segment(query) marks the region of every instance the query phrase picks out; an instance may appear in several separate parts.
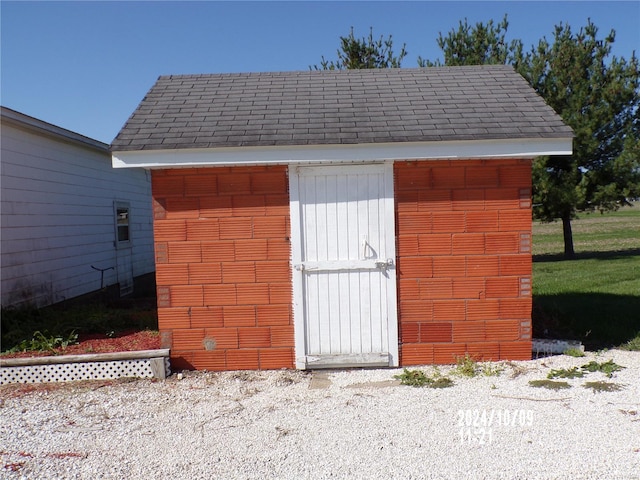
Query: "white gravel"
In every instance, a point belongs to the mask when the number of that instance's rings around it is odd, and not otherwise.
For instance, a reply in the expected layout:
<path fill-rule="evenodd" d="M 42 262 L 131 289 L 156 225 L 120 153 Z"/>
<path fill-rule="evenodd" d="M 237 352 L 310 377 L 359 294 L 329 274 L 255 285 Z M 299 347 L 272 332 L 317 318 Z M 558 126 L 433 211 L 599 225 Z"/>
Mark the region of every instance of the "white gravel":
<path fill-rule="evenodd" d="M 165 381 L 87 382 L 25 392 L 25 386 L 0 387 L 0 478 L 59 479 L 75 478 L 250 479 L 284 478 L 307 479 L 339 478 L 570 479 L 640 479 L 640 353 L 613 350 L 580 358 L 562 356 L 505 364 L 501 376 L 455 377 L 455 386 L 445 389 L 416 388 L 396 385 L 386 386 L 401 369 L 355 370 L 307 373 L 292 371 L 207 373 L 188 371 L 180 381 L 175 374 Z M 595 359 L 601 363 L 610 359 L 627 368 L 608 379 L 603 373 L 591 373 L 582 378 L 567 380 L 573 388 L 557 391 L 531 387 L 528 380 L 545 378 L 550 369 L 576 367 Z M 595 393 L 583 384 L 601 379 L 624 387 L 621 391 Z M 441 367 L 440 372 L 448 374 L 450 367 Z M 433 367 L 422 367 L 429 374 Z"/>

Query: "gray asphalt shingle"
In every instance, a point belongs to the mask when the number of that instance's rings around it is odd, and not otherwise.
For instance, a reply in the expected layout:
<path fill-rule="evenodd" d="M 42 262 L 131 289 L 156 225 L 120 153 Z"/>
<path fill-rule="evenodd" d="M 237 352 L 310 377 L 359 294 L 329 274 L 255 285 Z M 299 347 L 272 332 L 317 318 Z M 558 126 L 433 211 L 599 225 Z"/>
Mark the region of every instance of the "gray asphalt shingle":
<path fill-rule="evenodd" d="M 573 132 L 511 66 L 437 67 L 422 69 L 390 69 L 160 76 L 110 146 L 113 151 L 293 145 L 313 145 L 528 138 L 570 138 Z"/>

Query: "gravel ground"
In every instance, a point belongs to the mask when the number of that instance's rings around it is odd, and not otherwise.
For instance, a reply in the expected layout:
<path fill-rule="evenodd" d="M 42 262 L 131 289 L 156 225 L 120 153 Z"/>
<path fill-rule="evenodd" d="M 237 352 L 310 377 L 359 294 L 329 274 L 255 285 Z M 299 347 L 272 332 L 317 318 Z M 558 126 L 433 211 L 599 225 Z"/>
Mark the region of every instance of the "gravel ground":
<path fill-rule="evenodd" d="M 52 387 L 5 386 L 0 388 L 0 478 L 92 478 L 251 479 L 286 478 L 305 479 L 344 478 L 567 479 L 640 479 L 640 353 L 613 350 L 580 358 L 556 356 L 531 361 L 500 364 L 504 370 L 499 376 L 462 377 L 453 375 L 450 367 L 440 367 L 440 372 L 453 378 L 455 386 L 444 389 L 418 388 L 398 385 L 392 378 L 401 369 L 353 370 L 308 373 L 295 371 L 249 372 L 186 372 L 180 380 L 176 374 L 165 381 L 86 382 Z M 610 359 L 626 368 L 608 379 L 603 373 L 589 373 L 585 377 L 567 380 L 572 388 L 558 391 L 531 387 L 528 380 L 544 379 L 551 369 L 576 367 L 596 359 L 599 363 Z M 591 381 L 607 381 L 623 387 L 620 391 L 595 393 L 583 385 Z M 422 367 L 430 375 L 434 367 Z"/>

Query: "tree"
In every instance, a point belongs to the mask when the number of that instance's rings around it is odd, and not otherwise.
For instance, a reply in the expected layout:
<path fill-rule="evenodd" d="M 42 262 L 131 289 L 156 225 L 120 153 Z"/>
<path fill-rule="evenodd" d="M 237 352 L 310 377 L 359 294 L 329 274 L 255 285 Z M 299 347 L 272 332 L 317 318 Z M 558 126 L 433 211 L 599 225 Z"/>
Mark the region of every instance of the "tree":
<path fill-rule="evenodd" d="M 320 66 L 316 65 L 312 68 L 319 70 L 367 69 L 376 68 L 400 68 L 403 58 L 407 55 L 405 43 L 402 48 L 399 54 L 395 55 L 393 51 L 393 43 L 391 35 L 385 40 L 382 35 L 378 40 L 374 40 L 373 35 L 373 28 L 371 28 L 368 37 L 364 37 L 360 39 L 355 38 L 353 26 L 348 37 L 340 37 L 341 46 L 337 51 L 338 59 L 329 61 L 322 56 Z"/>
<path fill-rule="evenodd" d="M 569 157 L 541 157 L 534 160 L 533 171 L 534 216 L 543 221 L 562 219 L 566 258 L 574 256 L 571 222 L 578 211 L 615 210 L 640 194 L 638 155 L 640 134 L 640 76 L 635 51 L 629 61 L 610 56 L 615 37 L 613 29 L 604 39 L 598 39 L 596 26 L 590 21 L 575 34 L 568 25 L 556 25 L 552 44 L 544 38 L 525 55 L 520 41 L 514 40 L 507 46 L 505 36 L 508 25 L 506 16 L 495 28 L 491 20 L 486 26 L 481 23 L 472 28 L 461 22 L 457 31 L 452 31 L 445 37 L 439 36 L 438 43 L 443 50 L 446 65 L 467 65 L 483 63 L 505 63 L 513 65 L 516 69 L 574 131 L 573 155 Z M 422 61 L 422 65 L 434 65 L 433 61 Z"/>
<path fill-rule="evenodd" d="M 460 21 L 457 31 L 452 30 L 445 38 L 440 31 L 437 42 L 444 54 L 444 65 L 451 66 L 493 64 L 505 64 L 510 63 L 521 54 L 522 44 L 521 40 L 514 40 L 509 43 L 506 42 L 506 35 L 508 27 L 508 19 L 506 14 L 502 21 L 494 26 L 493 20 L 489 20 L 486 25 L 481 22 L 476 23 L 473 27 L 469 25 L 467 19 Z M 434 62 L 418 57 L 418 65 L 422 67 L 443 66 L 439 59 Z"/>

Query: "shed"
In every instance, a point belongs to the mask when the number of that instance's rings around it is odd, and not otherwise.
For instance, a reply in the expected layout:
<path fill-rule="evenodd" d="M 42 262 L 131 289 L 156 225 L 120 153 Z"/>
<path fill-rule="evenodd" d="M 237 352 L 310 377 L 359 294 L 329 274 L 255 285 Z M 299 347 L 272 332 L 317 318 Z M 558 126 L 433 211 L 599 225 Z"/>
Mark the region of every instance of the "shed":
<path fill-rule="evenodd" d="M 174 367 L 212 370 L 381 366 L 450 363 L 467 353 L 486 360 L 531 358 L 531 166 L 534 156 L 571 154 L 572 131 L 510 66 L 463 67 L 160 76 L 112 143 L 113 167 L 151 169 L 159 323 L 164 348 L 170 347 Z"/>
<path fill-rule="evenodd" d="M 28 306 L 41 307 L 99 290 L 103 287 L 118 286 L 120 293 L 126 295 L 133 292 L 136 279 L 148 277 L 154 270 L 152 209 L 150 203 L 151 188 L 150 173 L 139 169 L 119 171 L 111 167 L 109 145 L 2 106 L 1 111 L 1 212 L 2 216 L 1 255 L 1 307 Z"/>

